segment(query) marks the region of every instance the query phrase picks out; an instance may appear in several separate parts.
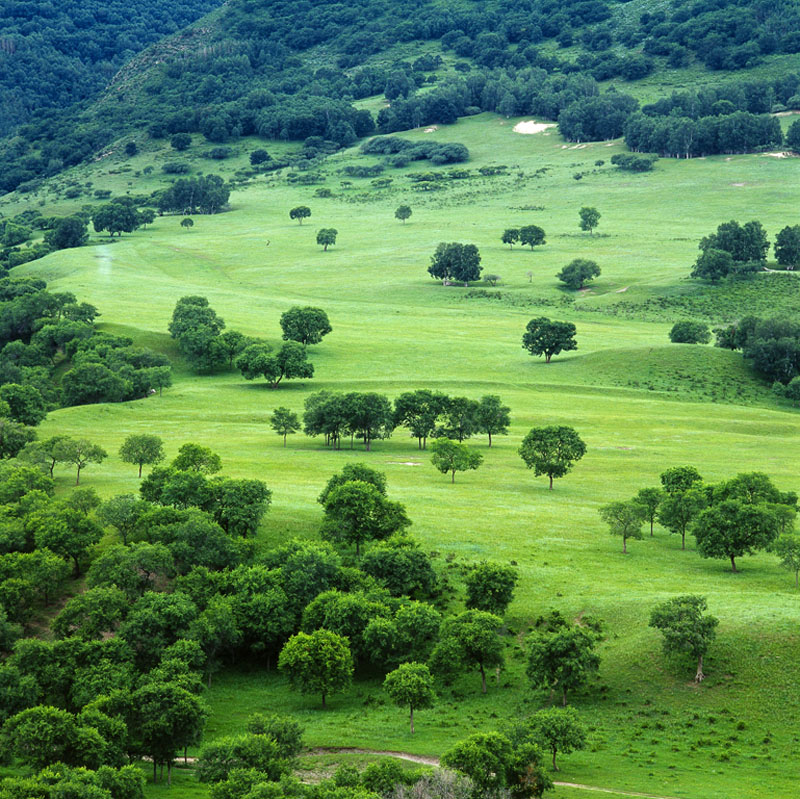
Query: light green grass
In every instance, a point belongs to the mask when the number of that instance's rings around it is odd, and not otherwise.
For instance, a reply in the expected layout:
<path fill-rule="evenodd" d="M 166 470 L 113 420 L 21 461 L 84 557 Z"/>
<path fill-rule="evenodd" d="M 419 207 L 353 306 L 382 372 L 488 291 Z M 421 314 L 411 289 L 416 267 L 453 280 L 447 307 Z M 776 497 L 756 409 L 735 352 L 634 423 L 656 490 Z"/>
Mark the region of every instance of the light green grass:
<path fill-rule="evenodd" d="M 273 490 L 273 505 L 258 537 L 264 546 L 294 535 L 315 536 L 322 516 L 316 497 L 327 478 L 349 460 L 364 460 L 387 473 L 391 496 L 405 503 L 424 547 L 468 561 L 485 557 L 518 563 L 522 579 L 509 613 L 509 668 L 483 698 L 474 674 L 444 692 L 437 707 L 419 714 L 417 735 L 407 734 L 404 713 L 386 704 L 378 680 L 360 681 L 323 714 L 312 699 L 288 693 L 284 679 L 260 669 L 227 671 L 214 681 L 207 737 L 233 732 L 253 710 L 278 709 L 298 714 L 311 745 L 350 745 L 439 755 L 462 736 L 534 710 L 547 700 L 526 690 L 521 640 L 536 616 L 556 607 L 571 617 L 588 612 L 607 620 L 598 684 L 573 700 L 591 726 L 591 749 L 564 759 L 562 779 L 613 788 L 703 799 L 791 796 L 796 755 L 798 595 L 772 555 L 743 558 L 741 575 L 730 575 L 724 562 L 703 560 L 659 528 L 655 538 L 631 542 L 627 558 L 599 520 L 597 507 L 653 484 L 666 466 L 693 462 L 710 482 L 757 468 L 770 474 L 782 490 L 796 489 L 800 418 L 794 409 L 772 403 L 766 388 L 732 352 L 668 345 L 672 297 L 695 296 L 699 305 L 674 307 L 681 316 L 700 314 L 731 289 L 703 287 L 686 280 L 700 238 L 725 220 L 761 218 L 771 235 L 793 219 L 799 161 L 754 155 L 660 162 L 651 174 L 628 176 L 607 165 L 620 143 L 569 146 L 554 132 L 527 137 L 511 133 L 514 121 L 485 114 L 430 133 L 410 132 L 406 138 L 464 142 L 474 155 L 467 167 L 507 163 L 509 176 L 454 182 L 445 192 L 415 193 L 405 174 L 431 169 L 424 164 L 385 173 L 395 179 L 389 192 L 370 193 L 370 180 L 353 179 L 356 188 L 342 191 L 336 170 L 360 157 L 352 150 L 331 158 L 325 169 L 334 199 L 314 199 L 313 190 L 262 178 L 232 195 L 232 212 L 197 219 L 191 232 L 179 229 L 179 217 L 160 217 L 152 227 L 111 244 L 62 252 L 20 269 L 99 306 L 102 324 L 176 355 L 165 329 L 178 297 L 204 294 L 230 327 L 278 342 L 280 313 L 296 303 L 325 307 L 335 330 L 311 352 L 316 378 L 272 390 L 232 373 L 197 378 L 178 368 L 175 386 L 162 396 L 127 404 L 65 409 L 49 415 L 40 432 L 86 435 L 110 450 L 108 462 L 86 468 L 82 482 L 106 495 L 137 490 L 136 472 L 115 455 L 126 434 L 145 431 L 163 436 L 169 457 L 187 440 L 208 444 L 222 455 L 226 474 L 259 477 Z M 512 409 L 511 434 L 488 449 L 485 438 L 474 439 L 486 463 L 450 485 L 402 429 L 371 452 L 328 452 L 319 440 L 294 435 L 285 450 L 267 422 L 277 404 L 301 411 L 308 393 L 322 389 L 381 391 L 391 396 L 422 386 L 473 397 L 497 392 Z M 721 624 L 702 688 L 691 684 L 691 663 L 664 662 L 657 634 L 646 626 L 651 606 L 672 594 L 703 593 Z M 552 491 L 525 469 L 515 450 L 531 425 L 572 424 L 588 442 L 587 456 Z M 465 289 L 438 285 L 425 272 L 432 251 L 442 239 L 478 243 L 486 271 L 500 273 L 513 302 L 464 298 Z M 546 365 L 520 348 L 526 320 L 541 313 L 577 323 L 579 348 Z M 596 259 L 604 272 L 589 293 L 576 297 L 559 289 L 554 273 L 575 256 Z M 534 252 L 501 245 L 501 230 L 529 222 L 545 227 L 548 243 Z M 578 231 L 578 208 L 595 204 L 603 214 L 597 236 Z M 339 243 L 325 254 L 313 243 L 316 229 L 337 227 Z M 288 220 L 288 209 L 302 203 L 312 207 L 312 218 L 302 226 Z M 404 226 L 392 217 L 401 202 L 411 204 L 414 216 Z M 648 300 L 663 302 L 657 314 L 640 311 Z M 73 478 L 62 469 L 58 485 L 66 489 Z"/>

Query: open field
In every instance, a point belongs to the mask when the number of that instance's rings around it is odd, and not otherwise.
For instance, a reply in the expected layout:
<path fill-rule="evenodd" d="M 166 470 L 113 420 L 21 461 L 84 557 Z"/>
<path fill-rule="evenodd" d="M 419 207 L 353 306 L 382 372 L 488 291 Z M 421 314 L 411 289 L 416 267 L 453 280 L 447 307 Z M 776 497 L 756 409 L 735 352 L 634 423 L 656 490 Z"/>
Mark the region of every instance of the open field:
<path fill-rule="evenodd" d="M 599 682 L 573 701 L 592 729 L 589 749 L 563 758 L 560 780 L 690 799 L 791 796 L 796 785 L 799 596 L 772 554 L 743 559 L 735 576 L 722 561 L 703 560 L 657 526 L 655 538 L 630 542 L 627 558 L 596 513 L 599 506 L 656 483 L 665 467 L 693 463 L 710 482 L 757 469 L 768 473 L 782 490 L 799 489 L 800 415 L 772 398 L 768 387 L 731 351 L 668 344 L 671 321 L 692 316 L 715 322 L 736 317 L 731 305 L 716 302 L 732 290 L 698 285 L 686 279 L 700 239 L 724 220 L 760 218 L 771 236 L 794 222 L 800 159 L 752 155 L 658 162 L 652 174 L 632 175 L 610 167 L 620 143 L 567 146 L 555 131 L 529 136 L 511 133 L 516 120 L 484 114 L 435 131 L 401 134 L 407 138 L 463 142 L 473 155 L 466 168 L 506 163 L 509 175 L 452 181 L 442 191 L 414 192 L 406 174 L 431 169 L 423 163 L 383 173 L 395 179 L 385 191 L 335 173 L 358 156 L 352 150 L 328 159 L 326 168 L 330 199 L 314 197 L 315 186 L 288 186 L 279 177 L 261 178 L 233 195 L 231 213 L 197 218 L 188 233 L 170 216 L 118 242 L 62 252 L 19 269 L 98 306 L 106 329 L 127 334 L 176 358 L 175 386 L 162 396 L 128 404 L 79 407 L 53 412 L 41 426 L 41 436 L 64 433 L 89 437 L 112 453 L 103 466 L 88 466 L 81 480 L 105 496 L 137 490 L 136 470 L 120 462 L 116 449 L 129 432 L 153 432 L 164 437 L 170 458 L 184 441 L 198 441 L 220 453 L 226 475 L 259 477 L 273 490 L 273 504 L 258 537 L 265 546 L 293 536 L 315 536 L 322 516 L 316 497 L 329 476 L 349 460 L 363 460 L 387 473 L 390 496 L 405 503 L 416 534 L 446 572 L 478 558 L 517 562 L 522 577 L 508 615 L 508 669 L 483 697 L 475 674 L 442 691 L 437 707 L 420 713 L 415 737 L 407 734 L 404 713 L 388 705 L 377 679 L 360 680 L 323 713 L 312 700 L 289 693 L 283 678 L 250 665 L 220 674 L 207 696 L 213 710 L 205 738 L 240 730 L 248 714 L 263 709 L 291 711 L 304 723 L 309 746 L 359 746 L 439 755 L 463 736 L 539 708 L 548 698 L 526 689 L 522 643 L 531 622 L 554 607 L 571 617 L 589 613 L 607 621 Z M 266 422 L 278 404 L 300 411 L 308 394 L 319 389 L 380 391 L 390 396 L 423 387 L 474 397 L 496 393 L 513 409 L 510 436 L 473 440 L 485 457 L 484 466 L 449 483 L 402 429 L 371 451 L 327 451 L 319 440 L 294 435 L 285 450 Z M 335 330 L 311 351 L 316 377 L 273 390 L 233 373 L 201 378 L 186 372 L 165 329 L 179 296 L 203 294 L 232 329 L 278 341 L 280 313 L 296 303 L 324 307 Z M 689 682 L 692 664 L 664 661 L 658 635 L 646 626 L 651 606 L 673 594 L 702 593 L 721 624 L 700 688 Z M 515 450 L 531 425 L 574 425 L 588 445 L 587 456 L 552 491 L 524 467 Z M 442 287 L 425 273 L 433 249 L 443 239 L 477 243 L 485 271 L 502 275 L 502 285 L 470 300 L 462 287 Z M 576 322 L 579 348 L 546 365 L 519 346 L 526 320 L 541 314 Z M 595 259 L 604 271 L 591 290 L 577 296 L 559 289 L 554 273 L 576 256 Z M 742 311 L 798 308 L 800 285 L 783 275 L 778 295 L 759 302 L 760 277 L 741 290 L 749 299 Z M 548 243 L 535 251 L 500 244 L 502 229 L 529 223 L 544 227 Z M 603 213 L 596 236 L 578 231 L 578 208 L 593 204 Z M 337 227 L 339 242 L 325 253 L 313 241 L 319 227 Z M 288 209 L 309 204 L 313 217 L 301 226 L 288 220 Z M 184 776 L 176 796 L 205 795 Z M 392 217 L 401 202 L 414 209 L 406 226 Z M 552 796 L 570 799 L 587 793 L 560 787 Z M 62 469 L 58 481 L 66 490 L 72 478 Z"/>

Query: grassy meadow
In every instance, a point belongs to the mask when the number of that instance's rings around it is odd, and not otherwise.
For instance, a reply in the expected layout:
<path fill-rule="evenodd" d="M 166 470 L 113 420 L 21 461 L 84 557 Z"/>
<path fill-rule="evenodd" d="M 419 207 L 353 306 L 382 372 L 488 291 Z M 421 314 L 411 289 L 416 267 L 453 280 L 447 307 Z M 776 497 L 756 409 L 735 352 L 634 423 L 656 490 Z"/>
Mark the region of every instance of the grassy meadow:
<path fill-rule="evenodd" d="M 207 695 L 212 711 L 205 739 L 240 730 L 251 711 L 273 709 L 298 715 L 311 747 L 346 746 L 408 751 L 436 757 L 464 736 L 534 711 L 548 700 L 525 686 L 524 636 L 537 616 L 555 608 L 572 618 L 591 613 L 607 622 L 599 680 L 572 700 L 591 727 L 589 749 L 563 758 L 558 779 L 626 791 L 702 799 L 790 796 L 796 786 L 800 600 L 791 578 L 769 553 L 741 559 L 741 573 L 732 575 L 726 562 L 702 559 L 657 525 L 654 537 L 630 542 L 628 556 L 597 515 L 598 506 L 656 484 L 665 467 L 693 463 L 709 482 L 761 469 L 783 490 L 799 490 L 800 415 L 778 400 L 737 354 L 709 347 L 670 345 L 666 333 L 677 318 L 723 323 L 745 312 L 793 312 L 800 307 L 800 286 L 792 275 L 763 275 L 737 286 L 707 287 L 687 279 L 700 239 L 728 219 L 761 219 L 771 238 L 786 224 L 794 224 L 800 160 L 760 154 L 658 162 L 652 174 L 623 173 L 609 165 L 621 142 L 567 145 L 553 128 L 535 135 L 515 134 L 515 120 L 484 114 L 439 129 L 401 134 L 404 138 L 462 142 L 471 152 L 470 179 L 444 181 L 441 191 L 415 191 L 408 174 L 432 170 L 425 161 L 382 173 L 393 180 L 387 189 L 339 173 L 345 165 L 376 163 L 352 149 L 330 157 L 316 186 L 289 185 L 282 174 L 263 175 L 232 193 L 230 213 L 198 218 L 187 232 L 172 215 L 115 242 L 98 236 L 93 246 L 57 253 L 17 269 L 98 306 L 104 329 L 128 335 L 175 358 L 175 385 L 163 395 L 132 403 L 69 408 L 49 414 L 39 433 L 87 436 L 110 451 L 107 462 L 85 469 L 81 482 L 105 495 L 137 491 L 136 471 L 116 456 L 124 436 L 135 431 L 162 435 L 170 458 L 186 440 L 209 445 L 222 456 L 225 475 L 263 478 L 274 498 L 258 537 L 265 546 L 296 536 L 315 537 L 323 514 L 315 499 L 328 477 L 349 460 L 363 460 L 387 473 L 390 496 L 406 504 L 414 534 L 456 580 L 462 565 L 483 558 L 517 562 L 522 577 L 507 617 L 507 669 L 482 697 L 476 673 L 443 690 L 436 708 L 418 713 L 417 734 L 408 734 L 404 712 L 389 705 L 377 679 L 360 680 L 323 713 L 313 699 L 290 693 L 282 677 L 253 665 L 234 667 L 219 675 Z M 321 389 L 379 391 L 392 397 L 418 387 L 473 397 L 497 393 L 513 411 L 509 437 L 472 439 L 486 459 L 479 470 L 459 475 L 452 486 L 403 429 L 365 454 L 360 446 L 331 453 L 319 439 L 293 435 L 285 449 L 267 421 L 278 404 L 301 412 L 306 396 Z M 316 377 L 272 390 L 232 372 L 207 377 L 188 374 L 166 330 L 176 299 L 189 294 L 205 295 L 230 328 L 278 342 L 280 313 L 295 304 L 326 309 L 334 331 L 310 351 Z M 706 664 L 707 681 L 696 687 L 691 662 L 664 660 L 658 634 L 646 626 L 652 605 L 674 594 L 702 593 L 721 624 Z M 516 448 L 532 425 L 571 424 L 587 442 L 588 454 L 552 491 L 524 467 Z M 502 276 L 498 287 L 443 287 L 425 271 L 438 241 L 477 243 L 485 272 Z M 545 362 L 530 357 L 519 344 L 527 320 L 539 314 L 575 322 L 579 349 Z M 603 273 L 590 288 L 577 294 L 560 289 L 554 274 L 577 256 L 598 261 Z M 120 194 L 130 188 L 113 155 L 74 176 Z M 501 245 L 503 229 L 533 223 L 546 229 L 547 244 L 534 250 Z M 233 175 L 258 143 L 245 140 L 233 160 L 193 167 Z M 595 205 L 603 216 L 594 236 L 578 230 L 578 209 Z M 171 796 L 206 796 L 205 791 L 182 772 Z M 320 227 L 336 227 L 338 243 L 325 253 L 314 242 Z M 171 154 L 143 148 L 133 168 L 166 160 Z M 289 220 L 288 210 L 303 203 L 313 210 L 303 226 Z M 132 181 L 135 191 L 152 190 L 160 179 L 157 174 Z M 506 175 L 480 177 L 476 168 L 506 164 Z M 401 202 L 414 210 L 406 225 L 393 218 Z M 559 786 L 552 796 L 571 799 L 587 792 Z M 44 212 L 65 207 L 43 193 Z M 74 478 L 62 468 L 58 484 L 67 491 Z M 314 196 L 320 186 L 332 190 L 330 199 Z"/>

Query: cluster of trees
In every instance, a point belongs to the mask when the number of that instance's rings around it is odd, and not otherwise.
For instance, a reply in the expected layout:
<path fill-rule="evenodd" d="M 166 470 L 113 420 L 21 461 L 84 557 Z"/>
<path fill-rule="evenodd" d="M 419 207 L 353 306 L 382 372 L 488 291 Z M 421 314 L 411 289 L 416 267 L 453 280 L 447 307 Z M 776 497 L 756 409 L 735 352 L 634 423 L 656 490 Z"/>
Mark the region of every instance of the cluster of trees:
<path fill-rule="evenodd" d="M 224 210 L 227 206 L 230 194 L 230 188 L 220 176 L 211 174 L 194 178 L 182 178 L 175 181 L 169 188 L 154 192 L 153 199 L 156 204 L 159 213 L 192 214 L 214 214 Z"/>
<path fill-rule="evenodd" d="M 356 438 L 364 442 L 365 449 L 369 450 L 373 441 L 388 438 L 397 427 L 407 427 L 411 436 L 417 438 L 419 449 L 426 449 L 428 438 L 453 439 L 460 443 L 478 433 L 488 434 L 490 447 L 492 435 L 506 435 L 510 421 L 509 410 L 497 395 L 487 395 L 478 400 L 461 397 L 451 397 L 442 393 L 423 389 L 401 393 L 392 404 L 386 396 L 371 392 L 365 393 L 354 392 L 343 394 L 323 390 L 306 398 L 303 419 L 303 431 L 310 436 L 323 435 L 328 446 L 339 450 L 343 438 L 350 436 L 352 446 Z M 273 427 L 283 436 L 287 431 L 280 425 L 287 409 L 278 409 L 273 416 Z M 300 428 L 295 416 L 293 427 L 288 433 Z"/>
<path fill-rule="evenodd" d="M 155 211 L 150 208 L 140 208 L 139 198 L 124 196 L 112 198 L 112 201 L 93 210 L 92 217 L 93 226 L 96 232 L 107 231 L 110 236 L 133 232 L 144 225 L 151 224 L 155 218 Z"/>
<path fill-rule="evenodd" d="M 0 417 L 4 418 L 6 442 L 33 436 L 33 431 L 22 431 L 19 426 L 35 427 L 50 410 L 65 405 L 125 401 L 141 398 L 171 385 L 171 369 L 165 356 L 145 348 L 134 346 L 130 338 L 98 332 L 93 324 L 98 312 L 94 306 L 80 301 L 70 292 L 50 293 L 44 280 L 1 278 L 0 284 Z M 2 457 L 13 457 L 16 453 L 9 443 L 2 447 Z"/>
<path fill-rule="evenodd" d="M 88 241 L 87 223 L 90 215 L 84 210 L 73 216 L 65 217 L 44 217 L 38 209 L 28 209 L 8 219 L 0 219 L 0 277 L 6 277 L 9 269 L 43 257 L 55 250 L 81 246 Z M 33 243 L 29 242 L 36 236 L 36 231 L 44 231 L 43 240 Z"/>
<path fill-rule="evenodd" d="M 718 225 L 716 232 L 702 238 L 699 244 L 700 252 L 690 276 L 716 282 L 727 276 L 745 275 L 763 269 L 766 264 L 766 259 L 770 244 L 762 224 L 756 220 L 741 224 L 734 220 Z M 800 250 L 791 253 L 792 259 L 800 259 Z M 788 258 L 789 250 L 782 252 L 782 257 Z"/>
<path fill-rule="evenodd" d="M 320 342 L 332 329 L 325 310 L 313 307 L 294 307 L 283 313 L 280 319 L 284 342 L 276 351 L 267 341 L 245 336 L 237 331 L 225 331 L 225 322 L 209 305 L 207 298 L 193 295 L 181 298 L 176 304 L 169 327 L 170 334 L 178 341 L 182 353 L 194 370 L 200 373 L 210 373 L 226 367 L 239 369 L 247 380 L 264 377 L 274 389 L 285 379 L 313 377 L 313 364 L 308 361 L 307 347 Z"/>
<path fill-rule="evenodd" d="M 454 282 L 462 283 L 467 287 L 470 281 L 478 280 L 483 267 L 480 265 L 481 257 L 476 245 L 457 242 L 440 242 L 433 254 L 428 271 L 431 276 L 442 281 L 443 285 L 450 285 Z"/>
<path fill-rule="evenodd" d="M 686 534 L 694 535 L 698 553 L 704 557 L 730 560 L 732 572 L 738 572 L 736 558 L 762 550 L 777 551 L 785 564 L 796 573 L 800 568 L 800 539 L 794 532 L 794 520 L 797 513 L 797 495 L 793 492 L 782 492 L 775 487 L 767 475 L 759 472 L 743 473 L 717 484 L 706 484 L 697 470 L 689 465 L 666 469 L 661 475 L 661 487 L 643 488 L 631 500 L 611 502 L 600 509 L 600 515 L 609 526 L 611 534 L 621 536 L 623 543 L 623 553 L 627 553 L 627 540 L 643 538 L 642 527 L 647 522 L 652 537 L 656 521 L 671 533 L 681 536 L 681 549 L 686 549 Z"/>
<path fill-rule="evenodd" d="M 530 246 L 531 250 L 536 246 L 542 245 L 546 244 L 545 236 L 545 232 L 541 227 L 532 224 L 516 228 L 505 229 L 501 237 L 501 241 L 505 244 L 509 244 L 510 249 L 513 249 L 513 245 L 517 243 Z"/>
<path fill-rule="evenodd" d="M 733 350 L 741 350 L 743 355 L 757 369 L 787 391 L 790 398 L 797 389 L 797 383 L 792 384 L 800 374 L 800 325 L 793 320 L 773 318 L 761 318 L 753 316 L 746 316 L 733 325 L 716 329 L 716 346 Z"/>
<path fill-rule="evenodd" d="M 374 137 L 363 144 L 360 149 L 363 154 L 384 155 L 388 156 L 387 162 L 390 166 L 398 168 L 406 166 L 412 161 L 427 160 L 436 165 L 442 165 L 465 162 L 469 160 L 469 149 L 460 143 L 414 142 L 394 136 Z"/>

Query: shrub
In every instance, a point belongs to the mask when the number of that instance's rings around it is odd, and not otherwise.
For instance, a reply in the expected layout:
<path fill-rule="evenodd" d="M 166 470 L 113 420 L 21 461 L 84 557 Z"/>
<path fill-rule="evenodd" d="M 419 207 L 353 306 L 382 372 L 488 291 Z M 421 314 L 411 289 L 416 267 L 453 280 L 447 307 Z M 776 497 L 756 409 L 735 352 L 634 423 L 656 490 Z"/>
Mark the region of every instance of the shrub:
<path fill-rule="evenodd" d="M 712 337 L 708 326 L 704 323 L 689 321 L 681 321 L 674 324 L 669 334 L 670 340 L 673 343 L 704 344 L 708 343 Z"/>

